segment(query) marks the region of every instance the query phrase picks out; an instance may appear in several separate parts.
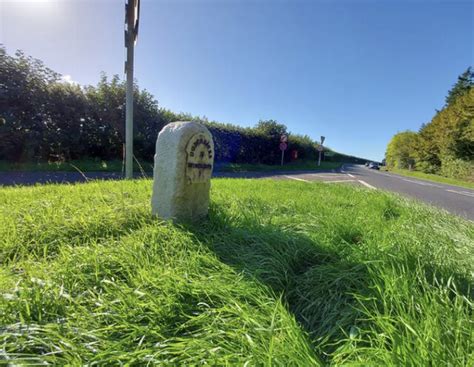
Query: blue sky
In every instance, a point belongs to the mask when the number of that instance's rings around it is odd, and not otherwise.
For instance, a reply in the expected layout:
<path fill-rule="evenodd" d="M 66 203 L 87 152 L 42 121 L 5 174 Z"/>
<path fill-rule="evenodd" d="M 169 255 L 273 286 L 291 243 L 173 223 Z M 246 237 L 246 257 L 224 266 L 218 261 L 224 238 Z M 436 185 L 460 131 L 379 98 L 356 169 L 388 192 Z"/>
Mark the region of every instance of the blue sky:
<path fill-rule="evenodd" d="M 250 127 L 262 119 L 274 119 L 286 124 L 291 132 L 309 135 L 315 139 L 325 134 L 327 145 L 338 151 L 377 160 L 382 159 L 388 142 L 394 133 L 408 129 L 416 130 L 443 106 L 445 96 L 460 73 L 474 63 L 474 7 L 471 1 L 397 0 L 295 1 L 245 0 L 179 1 L 142 0 L 140 31 L 136 52 L 136 78 L 141 86 L 155 95 L 161 106 L 177 112 L 188 112 L 215 120 Z M 2 0 L 0 7 L 0 40 L 12 54 L 16 48 L 44 61 L 48 66 L 82 84 L 96 84 L 101 71 L 122 76 L 125 53 L 123 45 L 124 2 L 119 0 L 56 0 L 14 1 Z"/>

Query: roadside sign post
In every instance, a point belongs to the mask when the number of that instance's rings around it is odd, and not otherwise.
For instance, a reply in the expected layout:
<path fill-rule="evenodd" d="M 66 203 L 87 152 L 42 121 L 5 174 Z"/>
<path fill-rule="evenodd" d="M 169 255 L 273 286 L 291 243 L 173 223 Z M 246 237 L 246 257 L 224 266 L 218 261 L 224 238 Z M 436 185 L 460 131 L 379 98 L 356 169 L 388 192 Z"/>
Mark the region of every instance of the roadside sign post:
<path fill-rule="evenodd" d="M 282 153 L 281 158 L 281 166 L 283 166 L 284 162 L 284 153 L 287 148 L 287 144 L 285 143 L 280 143 L 280 149 Z"/>
<path fill-rule="evenodd" d="M 139 14 L 140 0 L 128 0 L 128 2 L 125 6 L 125 21 L 127 28 L 125 32 L 125 46 L 127 49 L 127 59 L 125 64 L 126 82 L 126 110 L 125 133 L 125 177 L 129 179 L 133 178 L 133 79 L 134 57 L 134 45 L 137 39 L 139 19 Z"/>
<path fill-rule="evenodd" d="M 288 146 L 287 141 L 288 143 L 288 136 L 284 134 L 282 134 L 280 138 L 280 144 L 279 146 L 282 153 L 281 158 L 281 166 L 283 166 L 284 162 L 284 153 Z"/>
<path fill-rule="evenodd" d="M 321 143 L 318 147 L 319 154 L 318 159 L 318 166 L 320 166 L 321 162 L 321 158 L 323 150 L 324 150 L 323 143 L 325 139 L 325 137 L 323 136 L 321 136 Z"/>
<path fill-rule="evenodd" d="M 321 162 L 321 158 L 323 149 L 324 149 L 322 145 L 319 145 L 317 149 L 318 149 L 319 154 L 318 159 L 318 166 L 320 166 Z"/>

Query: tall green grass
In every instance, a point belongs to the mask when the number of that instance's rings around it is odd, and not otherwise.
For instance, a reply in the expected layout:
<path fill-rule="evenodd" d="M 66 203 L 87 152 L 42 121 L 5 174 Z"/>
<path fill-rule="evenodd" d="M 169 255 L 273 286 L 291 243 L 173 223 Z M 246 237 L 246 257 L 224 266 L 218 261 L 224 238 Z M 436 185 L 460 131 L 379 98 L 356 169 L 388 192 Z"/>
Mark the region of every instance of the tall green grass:
<path fill-rule="evenodd" d="M 238 163 L 234 163 L 224 164 L 217 167 L 219 172 L 262 172 L 285 171 L 321 171 L 337 169 L 341 167 L 343 163 L 337 162 L 333 162 L 325 161 L 321 162 L 320 166 L 317 165 L 317 161 L 302 161 L 297 161 L 289 162 L 282 165 L 252 164 Z"/>
<path fill-rule="evenodd" d="M 447 184 L 474 189 L 474 181 L 467 179 L 461 179 L 446 177 L 439 175 L 435 174 L 431 174 L 417 171 L 412 171 L 404 169 L 396 169 L 392 168 L 388 171 L 395 173 L 405 176 L 418 178 L 434 182 L 444 183 Z"/>
<path fill-rule="evenodd" d="M 201 223 L 175 225 L 150 216 L 151 181 L 142 180 L 0 189 L 0 289 L 0 360 L 21 363 L 128 365 L 160 364 L 177 365 L 245 365 L 304 366 L 328 364 L 341 365 L 441 365 L 464 366 L 474 363 L 473 302 L 474 224 L 448 214 L 390 194 L 346 186 L 333 186 L 317 183 L 258 180 L 217 179 L 212 182 L 210 217 Z"/>

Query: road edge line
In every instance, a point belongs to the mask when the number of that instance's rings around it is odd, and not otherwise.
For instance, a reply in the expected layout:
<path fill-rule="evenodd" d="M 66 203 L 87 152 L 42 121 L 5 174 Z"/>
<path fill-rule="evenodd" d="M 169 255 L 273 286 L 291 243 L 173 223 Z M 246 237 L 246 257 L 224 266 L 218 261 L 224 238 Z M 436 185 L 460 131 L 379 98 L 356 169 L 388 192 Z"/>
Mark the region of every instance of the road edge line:
<path fill-rule="evenodd" d="M 319 182 L 326 183 L 336 183 L 349 182 L 353 182 L 357 180 L 334 180 L 332 181 L 321 181 Z"/>
<path fill-rule="evenodd" d="M 371 189 L 376 190 L 376 187 L 373 186 L 362 180 L 358 180 L 358 182 Z"/>
<path fill-rule="evenodd" d="M 295 180 L 300 181 L 306 182 L 310 182 L 311 181 L 295 177 L 284 175 L 284 177 Z"/>
<path fill-rule="evenodd" d="M 445 189 L 445 191 L 458 194 L 461 195 L 467 196 L 470 197 L 474 197 L 474 194 L 471 193 L 467 191 L 454 191 L 456 190 Z"/>

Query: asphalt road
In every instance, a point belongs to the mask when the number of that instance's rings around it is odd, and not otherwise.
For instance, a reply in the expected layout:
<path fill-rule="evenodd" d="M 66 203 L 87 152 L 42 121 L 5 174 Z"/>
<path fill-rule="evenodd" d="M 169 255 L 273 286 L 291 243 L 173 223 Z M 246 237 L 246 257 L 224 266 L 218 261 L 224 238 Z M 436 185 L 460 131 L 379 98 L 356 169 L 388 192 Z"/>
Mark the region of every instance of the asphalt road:
<path fill-rule="evenodd" d="M 391 191 L 414 198 L 474 221 L 474 190 L 470 189 L 413 178 L 390 173 L 371 170 L 363 166 L 355 165 L 344 165 L 341 170 L 324 171 L 320 172 L 309 171 L 291 172 L 251 172 L 215 173 L 213 177 L 250 178 L 269 178 L 279 180 L 294 180 L 306 182 L 321 181 L 331 184 L 339 184 L 343 183 L 359 185 L 375 190 L 386 190 Z M 0 186 L 21 185 L 30 185 L 38 183 L 65 183 L 82 182 L 97 179 L 121 179 L 122 175 L 118 173 L 88 172 L 83 174 L 76 172 L 0 172 Z"/>
<path fill-rule="evenodd" d="M 344 165 L 343 170 L 346 175 L 351 175 L 377 189 L 389 190 L 395 192 L 418 199 L 474 221 L 474 190 L 457 186 L 449 185 L 385 172 L 375 171 L 359 165 Z"/>
<path fill-rule="evenodd" d="M 345 164 L 341 170 L 336 173 L 306 173 L 288 174 L 283 177 L 290 179 L 309 182 L 314 181 L 323 181 L 329 183 L 347 183 L 361 185 L 374 190 L 385 190 L 395 192 L 410 197 L 414 198 L 429 204 L 446 210 L 452 213 L 474 221 L 474 190 L 456 186 L 450 185 L 384 172 L 369 169 L 364 166 L 358 165 L 351 165 Z"/>

